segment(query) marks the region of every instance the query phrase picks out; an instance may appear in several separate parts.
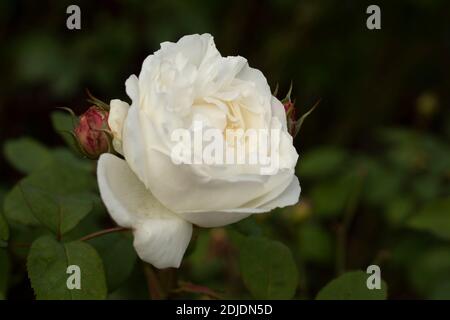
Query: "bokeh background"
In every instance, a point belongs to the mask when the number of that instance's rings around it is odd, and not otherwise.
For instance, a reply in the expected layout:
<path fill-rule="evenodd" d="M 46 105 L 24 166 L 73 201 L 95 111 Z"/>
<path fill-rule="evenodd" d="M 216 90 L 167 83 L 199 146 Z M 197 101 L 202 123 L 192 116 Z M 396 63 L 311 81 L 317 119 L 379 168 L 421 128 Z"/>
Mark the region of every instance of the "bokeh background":
<path fill-rule="evenodd" d="M 87 108 L 85 88 L 104 101 L 114 98 L 126 99 L 124 82 L 130 74 L 139 73 L 143 59 L 158 48 L 161 41 L 175 41 L 185 34 L 209 32 L 214 36 L 217 46 L 223 55 L 243 55 L 252 66 L 262 70 L 272 88 L 279 84 L 281 99 L 293 80 L 293 94 L 300 112 L 305 112 L 320 98 L 322 103 L 306 121 L 295 143 L 300 155 L 297 173 L 302 185 L 302 200 L 297 206 L 247 220 L 229 229 L 247 233 L 263 233 L 286 244 L 293 252 L 300 274 L 296 298 L 314 298 L 320 288 L 344 270 L 364 269 L 373 262 L 380 265 L 391 299 L 429 299 L 450 298 L 450 2 L 443 0 L 358 1 L 305 0 L 225 1 L 140 1 L 136 0 L 70 1 L 44 1 L 1 0 L 0 5 L 0 144 L 28 135 L 49 147 L 63 146 L 64 142 L 52 127 L 50 114 L 57 107 L 70 107 L 79 114 Z M 196 246 L 187 258 L 180 277 L 237 298 L 248 297 L 233 258 L 233 240 L 228 229 L 199 230 Z M 13 271 L 6 297 L 16 299 L 33 297 L 20 255 L 12 260 Z M 116 298 L 146 298 L 147 294 L 139 263 L 135 262 L 133 274 L 110 296 Z M 3 195 L 23 176 L 2 156 L 0 160 L 0 188 Z M 379 4 L 382 12 L 382 29 L 373 31 L 366 29 L 366 9 L 369 4 Z M 66 6 L 76 4 L 81 7 L 82 29 L 71 31 L 66 28 Z"/>

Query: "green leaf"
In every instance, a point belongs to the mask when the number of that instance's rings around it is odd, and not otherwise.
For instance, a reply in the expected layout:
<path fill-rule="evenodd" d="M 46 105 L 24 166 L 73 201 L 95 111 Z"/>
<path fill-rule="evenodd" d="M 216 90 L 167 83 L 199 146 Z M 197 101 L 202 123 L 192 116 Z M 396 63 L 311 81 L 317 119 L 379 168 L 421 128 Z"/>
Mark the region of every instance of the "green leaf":
<path fill-rule="evenodd" d="M 239 231 L 237 230 L 239 229 L 233 227 L 227 228 L 227 234 L 231 242 L 234 247 L 238 248 L 242 247 L 243 242 L 247 239 L 247 235 Z M 251 235 L 254 236 L 259 236 L 257 235 Z"/>
<path fill-rule="evenodd" d="M 18 183 L 6 196 L 4 202 L 4 214 L 8 221 L 29 226 L 34 226 L 39 225 L 39 221 L 35 218 L 28 205 L 21 189 Z"/>
<path fill-rule="evenodd" d="M 63 131 L 70 131 L 74 128 L 74 124 L 72 116 L 69 113 L 61 111 L 55 111 L 51 113 L 51 119 L 54 130 L 58 132 Z"/>
<path fill-rule="evenodd" d="M 105 217 L 109 217 L 108 216 L 107 212 L 102 203 L 100 197 L 96 195 L 92 195 L 93 199 L 93 210 L 84 218 L 80 222 L 77 226 L 63 236 L 66 242 L 71 241 L 77 240 L 84 236 L 98 231 L 105 228 Z"/>
<path fill-rule="evenodd" d="M 440 184 L 440 181 L 438 177 L 435 177 L 429 174 L 421 176 L 415 177 L 411 183 L 412 190 L 416 196 L 416 198 L 421 200 L 427 202 L 431 201 L 439 196 L 443 188 Z"/>
<path fill-rule="evenodd" d="M 92 239 L 90 242 L 97 251 L 102 259 L 105 269 L 107 285 L 110 292 L 120 287 L 128 278 L 131 274 L 135 265 L 137 258 L 133 245 L 133 239 L 131 235 L 127 233 L 113 233 Z"/>
<path fill-rule="evenodd" d="M 17 224 L 12 226 L 12 230 L 11 237 L 9 242 L 8 251 L 10 251 L 12 256 L 14 256 L 22 260 L 26 260 L 31 246 L 30 244 L 36 239 L 43 236 L 52 236 L 52 233 L 46 228 L 38 226 L 33 227 Z"/>
<path fill-rule="evenodd" d="M 0 212 L 0 240 L 7 241 L 9 238 L 9 227 L 6 220 L 3 215 L 1 211 Z"/>
<path fill-rule="evenodd" d="M 286 246 L 279 242 L 273 241 L 259 237 L 248 237 L 244 242 L 239 255 L 240 268 L 245 285 L 256 299 L 289 299 L 294 296 L 298 283 L 298 272 L 292 255 L 290 251 Z"/>
<path fill-rule="evenodd" d="M 37 187 L 41 187 L 48 191 L 53 191 L 58 194 L 69 195 L 80 192 L 87 192 L 92 190 L 96 185 L 95 179 L 86 171 L 66 164 L 64 165 L 56 162 L 52 162 L 44 168 L 30 175 L 21 181 L 21 185 L 33 185 Z"/>
<path fill-rule="evenodd" d="M 30 212 L 39 222 L 60 236 L 71 230 L 92 210 L 93 204 L 93 197 L 90 193 L 93 187 L 93 179 L 87 172 L 68 166 L 62 166 L 54 162 L 23 179 L 7 198 L 5 205 L 5 211 L 7 216 L 17 220 L 21 220 L 27 224 L 35 223 L 29 217 Z"/>
<path fill-rule="evenodd" d="M 435 286 L 430 294 L 428 294 L 428 298 L 432 300 L 450 300 L 450 278 L 446 277 L 448 278 L 443 281 L 441 281 Z"/>
<path fill-rule="evenodd" d="M 424 153 L 420 145 L 420 137 L 417 132 L 408 129 L 398 128 L 385 128 L 379 131 L 379 136 L 382 141 L 390 145 L 390 147 L 384 155 L 389 161 L 392 164 L 398 169 L 403 171 L 406 170 L 410 170 L 415 168 L 425 161 L 424 157 Z"/>
<path fill-rule="evenodd" d="M 391 145 L 391 147 L 386 154 L 388 160 L 397 167 L 396 170 L 410 170 L 417 171 L 417 169 L 425 169 L 435 176 L 445 175 L 448 170 L 448 164 L 450 160 L 450 149 L 447 142 L 424 132 L 419 132 L 408 129 L 398 128 L 388 128 L 380 131 L 380 136 L 383 140 Z"/>
<path fill-rule="evenodd" d="M 69 166 L 77 170 L 80 170 L 88 172 L 93 172 L 95 167 L 95 162 L 92 161 L 85 158 L 81 158 L 74 155 L 75 154 L 69 150 L 71 149 L 65 148 L 56 148 L 52 150 L 52 155 L 55 161 L 60 164 L 65 166 Z"/>
<path fill-rule="evenodd" d="M 233 228 L 234 228 L 239 232 L 242 234 L 252 236 L 258 236 L 262 235 L 262 230 L 260 226 L 253 217 L 249 217 L 249 218 L 241 220 L 240 222 L 233 224 Z"/>
<path fill-rule="evenodd" d="M 333 241 L 330 235 L 320 224 L 314 223 L 307 223 L 302 225 L 298 234 L 298 244 L 299 252 L 302 258 L 306 261 L 311 261 L 317 263 L 325 264 L 329 262 L 333 256 Z"/>
<path fill-rule="evenodd" d="M 11 165 L 19 171 L 23 173 L 30 173 L 40 168 L 49 162 L 52 158 L 50 153 L 48 149 L 40 143 L 31 138 L 25 137 L 12 140 L 6 142 L 4 148 L 4 153 L 6 158 Z"/>
<path fill-rule="evenodd" d="M 102 299 L 106 298 L 107 290 L 105 276 L 102 261 L 94 248 L 88 244 L 83 242 L 77 241 L 64 244 L 58 242 L 53 238 L 48 236 L 44 236 L 33 242 L 27 261 L 28 274 L 37 299 L 44 300 L 59 300 Z M 80 270 L 81 288 L 69 290 L 67 286 L 67 279 L 71 275 L 67 273 L 67 268 L 72 265 L 79 266 Z"/>
<path fill-rule="evenodd" d="M 313 203 L 314 212 L 323 218 L 333 218 L 343 214 L 345 210 L 352 192 L 354 190 L 354 186 L 356 182 L 356 176 L 352 174 L 348 174 L 338 178 L 327 180 L 313 187 L 311 192 L 311 196 Z"/>
<path fill-rule="evenodd" d="M 414 200 L 407 196 L 399 196 L 388 203 L 386 209 L 384 213 L 385 218 L 388 223 L 393 226 L 403 226 L 407 220 L 408 216 L 413 212 L 414 208 Z"/>
<path fill-rule="evenodd" d="M 84 194 L 64 195 L 56 194 L 27 183 L 21 184 L 26 198 L 34 215 L 42 224 L 46 226 L 54 233 L 60 236 L 66 233 L 75 227 L 92 209 L 92 197 L 88 194 Z"/>
<path fill-rule="evenodd" d="M 338 171 L 346 160 L 347 156 L 344 151 L 335 147 L 329 146 L 324 146 L 326 147 L 321 147 L 307 153 L 299 159 L 299 176 L 303 177 L 312 178 L 322 177 L 327 175 L 332 174 Z"/>
<path fill-rule="evenodd" d="M 325 287 L 321 289 L 316 298 L 318 300 L 385 300 L 387 296 L 387 286 L 385 282 L 381 280 L 381 289 L 368 289 L 366 284 L 367 280 L 370 275 L 362 271 L 352 271 L 344 274 L 328 283 Z"/>
<path fill-rule="evenodd" d="M 434 242 L 432 237 L 428 237 L 418 236 L 417 233 L 409 232 L 404 235 L 398 237 L 392 245 L 392 247 L 389 251 L 391 252 L 389 261 L 393 268 L 401 269 L 408 268 L 415 268 L 416 262 L 420 259 L 420 255 L 424 252 L 429 251 L 431 243 Z"/>
<path fill-rule="evenodd" d="M 418 214 L 413 216 L 408 222 L 408 226 L 414 229 L 423 231 L 427 231 L 435 235 L 444 239 L 450 240 L 450 198 L 446 198 L 437 200 L 426 205 Z"/>
<path fill-rule="evenodd" d="M 55 111 L 51 113 L 51 119 L 54 130 L 62 137 L 66 144 L 75 149 L 76 149 L 75 145 L 75 141 L 73 137 L 70 133 L 74 130 L 75 125 L 74 120 L 70 114 L 60 111 Z"/>
<path fill-rule="evenodd" d="M 67 148 L 58 148 L 48 152 L 49 157 L 42 166 L 38 165 L 39 169 L 19 183 L 6 195 L 4 203 L 4 212 L 5 216 L 10 223 L 27 225 L 30 226 L 35 226 L 40 224 L 34 215 L 31 209 L 33 203 L 28 203 L 23 188 L 23 184 L 30 180 L 34 181 L 39 180 L 38 185 L 42 185 L 42 189 L 51 193 L 54 189 L 56 194 L 70 195 L 75 196 L 80 193 L 84 193 L 94 188 L 96 184 L 92 174 L 92 162 L 75 157 Z"/>
<path fill-rule="evenodd" d="M 378 162 L 372 161 L 366 159 L 365 168 L 366 166 L 367 174 L 363 195 L 365 201 L 374 206 L 381 206 L 391 201 L 402 192 L 401 188 L 404 181 L 404 176 L 402 172 L 396 171 L 388 168 L 382 165 Z"/>
<path fill-rule="evenodd" d="M 426 296 L 430 295 L 442 284 L 450 280 L 450 250 L 449 246 L 444 246 L 440 247 L 428 248 L 419 253 L 413 263 L 407 266 L 409 279 L 412 286 L 418 293 Z"/>
<path fill-rule="evenodd" d="M 8 286 L 8 278 L 10 269 L 10 265 L 9 258 L 7 254 L 6 250 L 0 248 L 0 300 L 5 300 Z"/>

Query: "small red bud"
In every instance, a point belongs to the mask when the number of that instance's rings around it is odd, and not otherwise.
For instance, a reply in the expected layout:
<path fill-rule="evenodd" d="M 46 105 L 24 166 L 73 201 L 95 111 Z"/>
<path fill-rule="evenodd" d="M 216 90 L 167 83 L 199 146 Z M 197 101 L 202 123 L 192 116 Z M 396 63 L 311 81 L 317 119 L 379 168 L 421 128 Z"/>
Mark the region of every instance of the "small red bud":
<path fill-rule="evenodd" d="M 285 111 L 286 115 L 287 129 L 294 139 L 299 132 L 302 125 L 304 121 L 314 110 L 320 102 L 320 100 L 310 109 L 307 112 L 300 116 L 298 115 L 298 111 L 295 105 L 295 98 L 294 101 L 291 98 L 293 84 L 292 86 L 292 82 L 289 90 L 285 98 L 280 102 L 283 104 Z"/>
<path fill-rule="evenodd" d="M 295 106 L 295 102 L 294 102 L 289 98 L 291 97 L 286 97 L 282 102 L 285 109 L 287 122 L 288 130 L 288 131 L 291 135 L 295 137 L 296 133 L 297 120 L 297 114 Z"/>
<path fill-rule="evenodd" d="M 291 117 L 295 116 L 295 107 L 294 102 L 290 101 L 286 101 L 283 103 L 287 116 L 293 118 Z"/>
<path fill-rule="evenodd" d="M 74 131 L 76 137 L 81 150 L 89 158 L 97 159 L 101 154 L 109 151 L 110 147 L 110 138 L 106 131 L 109 130 L 108 122 L 108 112 L 97 106 L 91 106 L 86 112 L 79 117 L 79 122 Z"/>

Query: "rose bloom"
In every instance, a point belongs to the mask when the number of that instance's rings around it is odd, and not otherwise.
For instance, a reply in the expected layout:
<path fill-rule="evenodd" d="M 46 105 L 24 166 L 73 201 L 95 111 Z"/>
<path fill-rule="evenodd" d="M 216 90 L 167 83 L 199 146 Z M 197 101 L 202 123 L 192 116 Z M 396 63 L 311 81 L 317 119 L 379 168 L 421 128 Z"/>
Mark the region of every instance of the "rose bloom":
<path fill-rule="evenodd" d="M 249 66 L 245 58 L 238 56 L 222 57 L 216 47 L 212 36 L 208 34 L 184 36 L 177 43 L 163 42 L 159 50 L 144 60 L 139 77 L 132 74 L 125 83 L 126 91 L 131 100 L 131 104 L 118 100 L 112 100 L 108 122 L 113 135 L 113 146 L 118 153 L 122 154 L 125 160 L 111 154 L 103 154 L 98 161 L 98 180 L 101 196 L 112 218 L 121 226 L 131 228 L 134 234 L 134 246 L 140 258 L 158 268 L 178 267 L 191 238 L 193 224 L 202 227 L 218 227 L 234 223 L 251 215 L 270 211 L 277 207 L 282 207 L 297 204 L 301 188 L 294 171 L 298 156 L 286 127 L 286 114 L 283 104 L 272 95 L 266 79 L 260 71 Z M 279 129 L 279 166 L 276 174 L 261 175 L 261 164 L 242 165 L 175 164 L 171 158 L 171 151 L 175 144 L 171 137 L 172 131 L 181 128 L 192 130 L 193 121 L 200 121 L 208 127 L 219 129 L 224 133 L 227 128 L 258 129 Z"/>

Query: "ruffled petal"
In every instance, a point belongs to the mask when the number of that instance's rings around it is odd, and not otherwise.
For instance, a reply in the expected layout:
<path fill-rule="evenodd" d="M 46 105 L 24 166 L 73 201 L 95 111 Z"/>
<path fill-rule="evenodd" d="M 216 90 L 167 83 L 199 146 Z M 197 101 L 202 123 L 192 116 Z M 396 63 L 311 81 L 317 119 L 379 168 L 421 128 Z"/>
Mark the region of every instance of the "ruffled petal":
<path fill-rule="evenodd" d="M 177 269 L 180 265 L 183 257 L 191 238 L 193 225 L 179 218 L 155 218 L 143 221 L 140 225 L 136 227 L 134 234 L 134 246 L 140 258 L 145 261 L 150 263 L 160 269 L 173 267 Z"/>
<path fill-rule="evenodd" d="M 196 225 L 202 227 L 219 227 L 234 223 L 246 218 L 252 214 L 265 213 L 270 211 L 276 208 L 280 208 L 292 205 L 298 203 L 301 190 L 298 178 L 294 175 L 291 179 L 281 183 L 276 189 L 272 190 L 263 196 L 252 201 L 242 208 L 209 212 L 185 212 L 180 214 L 183 218 Z"/>
<path fill-rule="evenodd" d="M 139 82 L 137 76 L 133 74 L 126 80 L 125 85 L 127 95 L 134 101 L 138 101 L 139 99 Z"/>
<path fill-rule="evenodd" d="M 287 126 L 287 121 L 285 109 L 282 103 L 276 98 L 272 96 L 271 103 L 272 115 L 278 119 L 282 125 L 283 129 L 286 130 Z"/>
<path fill-rule="evenodd" d="M 113 145 L 115 150 L 121 154 L 123 154 L 122 143 L 122 135 L 124 123 L 128 113 L 129 108 L 129 104 L 118 99 L 113 99 L 110 103 L 110 109 L 108 119 L 108 124 L 111 130 L 113 137 Z"/>
<path fill-rule="evenodd" d="M 134 245 L 138 254 L 142 259 L 158 268 L 179 267 L 183 256 L 192 235 L 192 225 L 162 205 L 145 187 L 131 170 L 125 161 L 111 154 L 103 154 L 98 161 L 98 182 L 101 196 L 110 214 L 116 223 L 124 227 L 132 228 L 135 236 Z"/>
<path fill-rule="evenodd" d="M 265 203 L 261 204 L 258 208 L 265 210 L 267 212 L 276 208 L 281 208 L 297 204 L 299 201 L 301 190 L 300 184 L 298 179 L 295 174 L 291 182 L 284 191 L 280 193 L 277 197 Z"/>
<path fill-rule="evenodd" d="M 254 213 L 259 212 L 259 209 L 243 209 L 241 213 L 239 209 L 237 209 L 233 212 L 189 212 L 180 214 L 183 218 L 196 225 L 202 227 L 206 228 L 219 227 L 225 226 L 239 221 L 249 216 Z"/>

